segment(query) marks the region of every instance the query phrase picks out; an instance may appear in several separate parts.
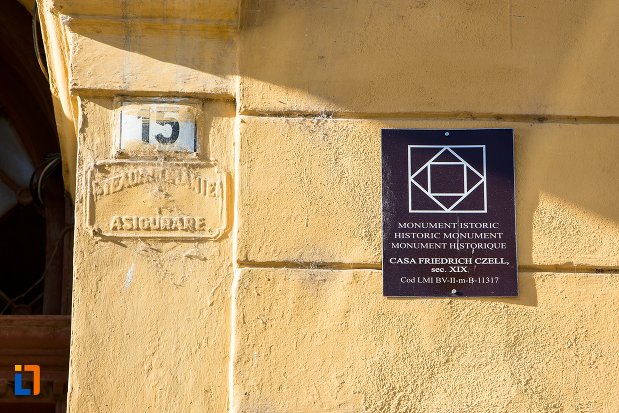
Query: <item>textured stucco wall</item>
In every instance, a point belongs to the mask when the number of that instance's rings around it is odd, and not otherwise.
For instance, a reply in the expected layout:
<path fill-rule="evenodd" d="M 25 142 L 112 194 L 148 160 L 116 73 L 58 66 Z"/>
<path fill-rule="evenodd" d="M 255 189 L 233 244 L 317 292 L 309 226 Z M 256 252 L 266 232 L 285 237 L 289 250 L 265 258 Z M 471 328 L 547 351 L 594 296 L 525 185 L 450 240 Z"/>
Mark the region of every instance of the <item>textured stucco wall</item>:
<path fill-rule="evenodd" d="M 156 240 L 145 238 L 114 238 L 95 235 L 85 219 L 89 206 L 87 198 L 88 173 L 78 174 L 76 204 L 75 274 L 74 278 L 69 403 L 69 411 L 76 412 L 188 412 L 225 411 L 227 396 L 227 365 L 230 330 L 229 324 L 230 288 L 232 281 L 232 236 L 228 230 L 215 242 L 195 240 Z M 110 158 L 114 112 L 112 98 L 81 98 L 80 112 L 82 120 L 79 130 L 78 170 L 89 170 L 95 161 Z M 209 154 L 217 159 L 222 170 L 233 176 L 232 142 L 234 119 L 234 106 L 228 102 L 205 101 L 202 107 L 209 136 L 216 136 L 217 140 L 202 140 Z M 162 185 L 162 193 L 140 191 L 140 186 L 118 193 L 130 203 L 143 204 L 171 192 L 170 186 Z M 173 198 L 174 205 L 182 213 L 197 197 Z M 106 204 L 113 214 L 124 210 L 112 204 Z"/>
<path fill-rule="evenodd" d="M 75 278 L 69 411 L 233 412 L 616 412 L 619 408 L 619 340 L 615 333 L 619 308 L 619 162 L 619 84 L 615 77 L 619 59 L 619 3 L 613 0 L 563 1 L 504 0 L 494 1 L 372 0 L 342 1 L 217 0 L 198 7 L 196 1 L 147 1 L 142 9 L 114 0 L 98 2 L 59 0 L 44 3 L 66 36 L 68 89 L 78 104 Z M 388 299 L 381 296 L 380 129 L 385 128 L 513 128 L 515 132 L 517 212 L 520 296 L 512 299 Z M 88 165 L 110 156 L 114 132 L 114 96 L 186 96 L 202 101 L 204 159 L 215 160 L 230 177 L 228 228 L 221 239 L 190 242 L 103 238 L 89 232 L 84 222 Z M 128 193 L 127 203 L 142 196 Z M 192 199 L 177 199 L 179 207 Z"/>
<path fill-rule="evenodd" d="M 611 1 L 558 2 L 508 1 L 429 1 L 293 2 L 249 2 L 252 12 L 240 34 L 239 151 L 237 273 L 234 363 L 234 409 L 243 412 L 615 412 L 619 405 L 613 390 L 618 384 L 619 342 L 614 333 L 618 302 L 616 276 L 619 265 L 618 163 L 619 141 L 617 85 L 613 73 L 619 58 L 619 6 Z M 380 128 L 514 128 L 520 296 L 515 299 L 386 299 L 381 296 Z"/>

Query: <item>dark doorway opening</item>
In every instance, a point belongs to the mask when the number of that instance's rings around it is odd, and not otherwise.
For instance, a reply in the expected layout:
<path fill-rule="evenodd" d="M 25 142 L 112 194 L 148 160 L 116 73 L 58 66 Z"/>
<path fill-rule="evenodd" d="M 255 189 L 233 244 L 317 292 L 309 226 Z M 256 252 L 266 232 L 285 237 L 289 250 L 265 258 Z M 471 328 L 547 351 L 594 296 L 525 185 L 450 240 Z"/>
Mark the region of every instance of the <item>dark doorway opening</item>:
<path fill-rule="evenodd" d="M 0 143 L 0 270 L 0 412 L 59 412 L 65 410 L 69 352 L 73 230 L 73 204 L 64 189 L 60 154 L 50 87 L 43 71 L 46 67 L 40 34 L 33 27 L 33 15 L 16 0 L 9 0 L 0 3 Z M 40 365 L 40 394 L 35 396 L 15 396 L 15 365 Z M 37 42 L 40 49 L 38 59 L 35 51 Z"/>

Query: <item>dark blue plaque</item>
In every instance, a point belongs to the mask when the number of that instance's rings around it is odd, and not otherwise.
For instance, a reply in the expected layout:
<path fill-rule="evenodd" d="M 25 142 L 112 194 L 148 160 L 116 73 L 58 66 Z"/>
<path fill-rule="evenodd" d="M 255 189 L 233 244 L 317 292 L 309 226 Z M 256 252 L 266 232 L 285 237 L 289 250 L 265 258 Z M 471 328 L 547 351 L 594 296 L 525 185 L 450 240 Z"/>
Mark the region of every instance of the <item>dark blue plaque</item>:
<path fill-rule="evenodd" d="M 384 129 L 382 133 L 383 271 L 383 295 L 388 296 L 513 296 L 518 295 L 515 217 L 513 129 L 424 130 Z"/>

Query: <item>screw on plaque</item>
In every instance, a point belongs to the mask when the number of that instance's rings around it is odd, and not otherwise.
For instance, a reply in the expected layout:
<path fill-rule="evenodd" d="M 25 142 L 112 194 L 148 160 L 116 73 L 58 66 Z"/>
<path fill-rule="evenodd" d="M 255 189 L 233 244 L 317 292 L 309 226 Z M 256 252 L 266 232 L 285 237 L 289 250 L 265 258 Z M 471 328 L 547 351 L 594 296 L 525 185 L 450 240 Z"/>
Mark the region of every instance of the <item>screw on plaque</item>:
<path fill-rule="evenodd" d="M 449 136 L 449 132 L 445 132 L 445 136 Z"/>
<path fill-rule="evenodd" d="M 451 291 L 451 295 L 456 296 L 462 296 L 463 294 L 463 293 L 456 290 L 457 289 L 452 289 Z"/>

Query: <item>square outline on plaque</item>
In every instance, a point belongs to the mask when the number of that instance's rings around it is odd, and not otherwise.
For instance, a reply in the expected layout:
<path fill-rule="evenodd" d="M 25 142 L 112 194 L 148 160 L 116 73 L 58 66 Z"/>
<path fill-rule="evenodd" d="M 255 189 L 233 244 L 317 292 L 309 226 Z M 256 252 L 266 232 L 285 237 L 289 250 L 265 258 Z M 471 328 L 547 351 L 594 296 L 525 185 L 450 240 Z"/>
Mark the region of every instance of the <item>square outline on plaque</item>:
<path fill-rule="evenodd" d="M 114 132 L 112 151 L 112 157 L 118 159 L 140 158 L 145 159 L 154 159 L 164 156 L 171 158 L 182 159 L 208 159 L 208 154 L 202 152 L 202 146 L 209 147 L 206 143 L 202 145 L 201 140 L 204 135 L 203 130 L 204 111 L 203 100 L 194 98 L 176 97 L 145 97 L 123 96 L 115 96 L 113 100 L 114 122 L 113 128 Z M 195 148 L 194 152 L 175 150 L 158 151 L 146 150 L 134 150 L 121 148 L 122 107 L 125 103 L 161 104 L 181 104 L 194 107 L 196 115 L 195 118 Z"/>
<path fill-rule="evenodd" d="M 487 195 L 486 172 L 486 145 L 408 145 L 407 149 L 408 165 L 408 189 L 409 213 L 487 213 Z M 436 164 L 444 164 L 463 165 L 464 169 L 464 181 L 465 193 L 459 194 L 435 193 L 431 192 L 431 166 Z M 484 207 L 480 210 L 452 210 L 469 195 L 483 183 Z M 456 153 L 452 148 L 456 149 L 461 148 L 479 148 L 482 150 L 483 162 L 483 172 L 480 172 Z M 428 196 L 427 197 L 436 203 L 440 209 L 434 210 L 419 210 L 413 209 L 412 190 L 413 184 Z M 421 167 L 412 172 L 411 155 L 414 148 L 434 148 L 439 149 L 435 155 Z M 449 207 L 447 207 L 434 197 L 439 196 L 460 196 L 460 199 Z M 471 169 L 474 173 L 480 177 L 480 181 L 475 184 L 471 188 L 467 188 L 467 168 Z M 460 161 L 452 162 L 432 162 L 447 150 Z M 427 167 L 427 173 L 428 191 L 413 179 L 421 173 Z"/>

